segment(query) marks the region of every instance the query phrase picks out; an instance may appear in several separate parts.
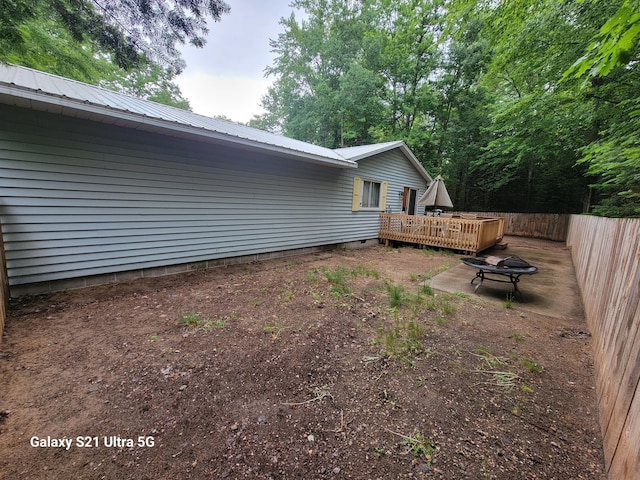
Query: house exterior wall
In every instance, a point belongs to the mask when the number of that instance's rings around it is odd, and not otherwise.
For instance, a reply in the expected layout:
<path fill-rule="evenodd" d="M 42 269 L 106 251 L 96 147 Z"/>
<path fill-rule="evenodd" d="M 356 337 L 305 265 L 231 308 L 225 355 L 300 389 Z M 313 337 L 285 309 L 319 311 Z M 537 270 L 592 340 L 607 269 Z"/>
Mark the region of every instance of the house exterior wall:
<path fill-rule="evenodd" d="M 387 193 L 386 209 L 390 209 L 394 213 L 400 213 L 402 208 L 402 196 L 404 187 L 409 187 L 417 190 L 417 198 L 424 194 L 428 186 L 425 180 L 399 149 L 396 149 L 359 161 L 359 167 L 355 174 L 364 178 L 369 174 L 383 179 L 388 182 Z M 375 220 L 377 230 L 379 223 L 379 219 L 377 214 Z M 417 213 L 423 213 L 419 211 L 424 207 L 416 207 Z"/>
<path fill-rule="evenodd" d="M 378 178 L 389 183 L 389 201 L 395 204 L 399 201 L 395 192 L 407 183 L 407 177 L 424 186 L 424 181 L 400 151 L 394 150 L 360 161 L 358 169 L 323 166 L 210 143 L 192 141 L 18 108 L 0 106 L 0 209 L 10 287 L 17 291 L 23 285 L 167 266 L 349 242 L 378 237 L 378 216 L 376 212 L 351 212 L 353 181 L 354 176 Z"/>

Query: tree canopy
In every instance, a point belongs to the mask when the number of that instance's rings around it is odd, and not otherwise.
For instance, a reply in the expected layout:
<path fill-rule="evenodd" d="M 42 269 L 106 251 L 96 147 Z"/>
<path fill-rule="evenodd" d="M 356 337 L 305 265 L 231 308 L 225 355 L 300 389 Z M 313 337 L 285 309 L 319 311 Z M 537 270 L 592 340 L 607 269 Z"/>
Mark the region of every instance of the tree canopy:
<path fill-rule="evenodd" d="M 15 51 L 24 47 L 25 35 L 22 25 L 28 20 L 50 18 L 57 22 L 78 43 L 91 43 L 102 51 L 108 52 L 119 67 L 127 69 L 141 65 L 145 59 L 168 68 L 178 74 L 184 67 L 184 63 L 176 46 L 187 42 L 196 47 L 202 47 L 206 42 L 207 25 L 206 19 L 220 20 L 222 15 L 230 11 L 230 7 L 222 0 L 141 0 L 135 1 L 117 0 L 0 0 L 0 52 Z"/>
<path fill-rule="evenodd" d="M 303 20 L 292 16 L 282 19 L 283 32 L 270 44 L 277 58 L 266 71 L 275 81 L 262 102 L 267 113 L 253 120 L 251 124 L 329 147 L 348 146 L 374 141 L 403 139 L 431 173 L 444 175 L 457 209 L 545 212 L 589 212 L 617 216 L 640 216 L 639 185 L 640 88 L 638 39 L 640 14 L 639 0 L 613 0 L 605 3 L 592 0 L 515 0 L 508 2 L 485 0 L 296 0 L 291 4 L 304 12 Z"/>
<path fill-rule="evenodd" d="M 176 45 L 188 42 L 197 47 L 203 47 L 207 16 L 219 21 L 222 14 L 229 12 L 229 6 L 221 0 L 180 0 L 172 2 L 165 0 L 150 0 L 131 2 L 123 0 L 0 0 L 0 61 L 25 66 L 119 91 L 139 97 L 182 108 L 190 108 L 173 79 L 185 66 Z"/>

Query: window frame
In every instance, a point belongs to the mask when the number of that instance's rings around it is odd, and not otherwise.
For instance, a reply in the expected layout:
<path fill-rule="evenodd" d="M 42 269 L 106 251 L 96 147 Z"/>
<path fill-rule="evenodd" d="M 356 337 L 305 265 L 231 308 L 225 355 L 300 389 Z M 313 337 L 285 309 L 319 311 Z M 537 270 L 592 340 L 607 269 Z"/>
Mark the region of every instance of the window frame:
<path fill-rule="evenodd" d="M 363 211 L 381 211 L 382 190 L 383 182 L 375 180 L 367 179 L 362 179 L 361 182 L 360 209 Z M 373 190 L 373 185 L 377 185 L 377 196 L 375 205 L 371 205 L 372 196 Z M 367 190 L 366 185 L 369 184 L 368 193 L 368 198 L 365 204 L 365 191 Z"/>

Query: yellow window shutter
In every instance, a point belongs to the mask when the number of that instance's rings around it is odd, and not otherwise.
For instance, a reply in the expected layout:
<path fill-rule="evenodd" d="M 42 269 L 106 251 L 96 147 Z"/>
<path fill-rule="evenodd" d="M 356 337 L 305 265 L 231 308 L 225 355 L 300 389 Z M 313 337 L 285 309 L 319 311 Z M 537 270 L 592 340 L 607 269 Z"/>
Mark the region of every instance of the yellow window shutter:
<path fill-rule="evenodd" d="M 352 211 L 359 211 L 361 202 L 361 178 L 358 177 L 354 177 L 353 188 Z"/>
<path fill-rule="evenodd" d="M 388 182 L 382 182 L 381 186 L 380 205 L 380 211 L 385 211 L 386 209 L 387 195 Z"/>

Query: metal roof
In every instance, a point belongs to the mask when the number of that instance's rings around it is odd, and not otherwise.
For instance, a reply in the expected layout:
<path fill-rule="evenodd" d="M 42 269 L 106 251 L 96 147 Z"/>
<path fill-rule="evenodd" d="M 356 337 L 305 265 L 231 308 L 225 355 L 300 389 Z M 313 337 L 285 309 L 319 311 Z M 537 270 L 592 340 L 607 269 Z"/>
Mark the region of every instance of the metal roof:
<path fill-rule="evenodd" d="M 0 64 L 0 102 L 30 108 L 152 131 L 171 130 L 178 133 L 198 135 L 225 142 L 235 143 L 331 165 L 346 167 L 358 167 L 355 162 L 347 159 L 330 149 L 238 124 L 141 99 L 109 90 L 24 67 Z"/>
<path fill-rule="evenodd" d="M 0 64 L 0 103 L 12 105 L 143 130 L 180 136 L 195 136 L 217 142 L 257 149 L 302 160 L 331 166 L 356 168 L 358 160 L 395 148 L 400 148 L 426 179 L 431 182 L 431 178 L 405 144 L 401 141 L 347 148 L 333 150 L 268 132 L 215 118 L 211 118 L 188 111 L 160 104 L 25 67 L 4 64 Z"/>

